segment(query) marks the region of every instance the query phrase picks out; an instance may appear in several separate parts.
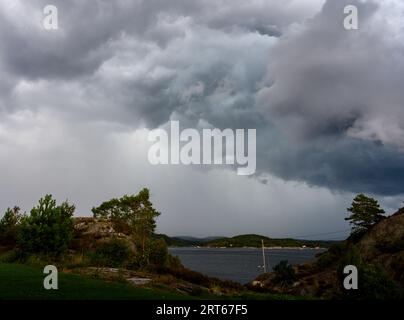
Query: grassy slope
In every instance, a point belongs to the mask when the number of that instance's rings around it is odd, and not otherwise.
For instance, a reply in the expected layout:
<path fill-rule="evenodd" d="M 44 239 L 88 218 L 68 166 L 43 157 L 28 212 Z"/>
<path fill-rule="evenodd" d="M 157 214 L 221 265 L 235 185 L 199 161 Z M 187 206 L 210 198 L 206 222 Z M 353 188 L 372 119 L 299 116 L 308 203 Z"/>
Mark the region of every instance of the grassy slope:
<path fill-rule="evenodd" d="M 245 292 L 239 295 L 227 296 L 220 296 L 208 295 L 196 297 L 178 294 L 161 290 L 135 287 L 122 283 L 108 282 L 71 274 L 59 273 L 59 290 L 44 290 L 43 285 L 44 274 L 41 269 L 20 264 L 10 264 L 0 263 L 0 300 L 156 300 L 160 299 L 173 300 L 205 299 L 236 300 L 298 300 L 306 298 L 279 294 L 265 294 L 249 292 Z"/>
<path fill-rule="evenodd" d="M 43 280 L 45 276 L 40 269 L 18 264 L 0 264 L 0 300 L 23 299 L 58 299 L 81 300 L 94 300 L 105 299 L 109 300 L 148 299 L 190 299 L 187 296 L 143 288 L 138 288 L 122 283 L 113 283 L 70 274 L 66 274 L 59 272 L 59 290 L 45 290 L 43 287 Z"/>

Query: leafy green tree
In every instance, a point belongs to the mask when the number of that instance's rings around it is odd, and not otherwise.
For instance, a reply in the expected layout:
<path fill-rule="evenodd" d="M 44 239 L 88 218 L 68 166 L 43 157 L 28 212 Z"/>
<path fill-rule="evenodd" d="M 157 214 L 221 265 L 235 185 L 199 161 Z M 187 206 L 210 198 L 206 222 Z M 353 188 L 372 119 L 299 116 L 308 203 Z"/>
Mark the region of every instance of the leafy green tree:
<path fill-rule="evenodd" d="M 0 243 L 7 245 L 15 244 L 16 242 L 22 217 L 20 213 L 20 208 L 16 206 L 13 209 L 9 208 L 6 211 L 4 215 L 0 221 Z"/>
<path fill-rule="evenodd" d="M 23 217 L 21 225 L 21 230 L 19 240 L 19 244 L 24 253 L 41 253 L 54 256 L 58 256 L 62 254 L 67 250 L 73 235 L 73 222 L 72 217 L 75 210 L 75 206 L 68 203 L 67 201 L 58 206 L 50 194 L 40 199 L 38 206 L 32 209 L 29 216 Z"/>
<path fill-rule="evenodd" d="M 136 195 L 125 195 L 117 200 L 115 198 L 103 203 L 98 207 L 94 207 L 92 210 L 95 218 L 107 218 L 118 223 L 123 222 L 127 224 L 132 230 L 135 237 L 140 244 L 143 254 L 146 254 L 147 245 L 150 240 L 151 236 L 154 232 L 156 227 L 155 219 L 161 214 L 158 211 L 154 209 L 153 205 L 150 200 L 150 193 L 148 189 L 144 188 Z"/>
<path fill-rule="evenodd" d="M 359 234 L 367 230 L 372 226 L 380 221 L 384 218 L 383 214 L 386 212 L 380 208 L 378 201 L 372 198 L 368 197 L 363 194 L 358 194 L 354 199 L 350 208 L 346 209 L 352 213 L 348 218 L 345 218 L 345 220 L 349 221 L 352 226 L 352 234 Z"/>

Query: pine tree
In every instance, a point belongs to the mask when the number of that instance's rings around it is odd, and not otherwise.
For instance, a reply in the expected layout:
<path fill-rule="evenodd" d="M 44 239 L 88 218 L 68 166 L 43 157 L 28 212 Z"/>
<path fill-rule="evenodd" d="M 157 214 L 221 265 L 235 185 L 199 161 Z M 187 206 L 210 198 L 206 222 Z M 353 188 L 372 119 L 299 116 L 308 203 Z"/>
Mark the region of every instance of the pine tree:
<path fill-rule="evenodd" d="M 386 212 L 380 208 L 378 201 L 372 198 L 368 197 L 363 194 L 358 194 L 354 199 L 350 208 L 346 209 L 352 213 L 348 218 L 344 219 L 351 222 L 349 223 L 354 226 L 352 228 L 352 233 L 359 233 L 363 232 L 367 230 L 372 226 L 382 220 L 384 218 L 383 214 Z"/>

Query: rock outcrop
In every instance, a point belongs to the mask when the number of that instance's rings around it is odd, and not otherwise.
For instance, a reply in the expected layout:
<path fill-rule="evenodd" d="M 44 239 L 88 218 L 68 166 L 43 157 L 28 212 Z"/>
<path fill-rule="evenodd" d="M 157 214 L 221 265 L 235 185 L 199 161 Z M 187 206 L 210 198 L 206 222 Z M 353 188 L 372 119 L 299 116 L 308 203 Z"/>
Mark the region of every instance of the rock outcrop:
<path fill-rule="evenodd" d="M 106 243 L 114 239 L 118 239 L 126 243 L 133 254 L 136 254 L 136 247 L 131 235 L 127 232 L 125 233 L 117 227 L 118 226 L 109 220 L 87 217 L 78 217 L 74 219 L 74 238 L 71 247 L 74 250 L 82 250 L 82 251 L 94 249 L 101 245 Z"/>

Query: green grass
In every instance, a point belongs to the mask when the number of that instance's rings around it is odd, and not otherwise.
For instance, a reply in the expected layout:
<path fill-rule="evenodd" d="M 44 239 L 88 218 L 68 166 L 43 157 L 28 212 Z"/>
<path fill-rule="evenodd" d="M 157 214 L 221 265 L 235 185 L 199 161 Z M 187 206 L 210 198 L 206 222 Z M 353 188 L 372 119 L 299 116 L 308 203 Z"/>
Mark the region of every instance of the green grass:
<path fill-rule="evenodd" d="M 108 282 L 71 274 L 66 274 L 59 272 L 59 290 L 45 290 L 43 287 L 43 280 L 45 276 L 39 268 L 32 267 L 19 264 L 0 264 L 0 300 L 46 300 L 50 299 L 57 300 L 123 300 L 140 299 L 144 300 L 165 299 L 189 299 L 190 297 L 183 295 L 153 289 L 134 287 L 128 284 Z"/>
<path fill-rule="evenodd" d="M 224 300 L 299 300 L 304 298 L 300 297 L 286 295 L 255 293 L 247 291 L 238 295 L 218 296 L 210 294 L 205 294 L 196 297 L 172 292 L 163 289 L 139 288 L 128 284 L 95 279 L 78 275 L 59 272 L 59 290 L 45 290 L 43 286 L 43 281 L 45 276 L 40 268 L 19 264 L 0 263 L 0 300 L 161 300 L 190 300 L 188 299 Z"/>

